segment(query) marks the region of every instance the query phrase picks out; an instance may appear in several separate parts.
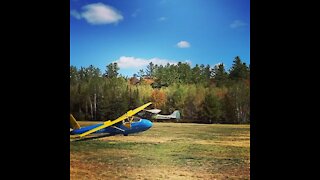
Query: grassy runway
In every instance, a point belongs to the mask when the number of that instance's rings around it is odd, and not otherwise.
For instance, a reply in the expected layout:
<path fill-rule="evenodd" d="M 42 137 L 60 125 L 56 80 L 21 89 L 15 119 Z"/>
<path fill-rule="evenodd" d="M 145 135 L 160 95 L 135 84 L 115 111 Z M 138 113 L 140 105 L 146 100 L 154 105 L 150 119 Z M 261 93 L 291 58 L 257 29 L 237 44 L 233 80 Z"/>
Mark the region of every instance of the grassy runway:
<path fill-rule="evenodd" d="M 228 179 L 250 179 L 250 125 L 212 125 L 181 123 L 154 123 L 153 127 L 147 131 L 135 135 L 123 136 L 121 135 L 85 141 L 70 142 L 70 178 L 73 179 Z M 78 122 L 82 125 L 88 125 L 88 122 Z"/>

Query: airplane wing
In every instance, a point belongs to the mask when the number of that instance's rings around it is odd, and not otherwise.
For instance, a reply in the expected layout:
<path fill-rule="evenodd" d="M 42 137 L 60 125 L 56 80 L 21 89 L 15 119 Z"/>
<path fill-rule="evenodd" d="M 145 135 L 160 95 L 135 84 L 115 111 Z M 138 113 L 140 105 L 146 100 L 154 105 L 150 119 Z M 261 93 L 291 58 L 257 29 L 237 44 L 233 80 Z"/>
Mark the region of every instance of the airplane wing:
<path fill-rule="evenodd" d="M 148 103 L 143 105 L 133 110 L 129 110 L 129 111 L 118 118 L 114 120 L 109 120 L 104 122 L 102 125 L 92 129 L 79 135 L 80 138 L 92 133 L 93 133 L 97 131 L 107 127 L 112 126 L 112 125 L 122 121 L 134 115 L 144 109 L 148 106 L 152 104 L 151 102 Z"/>
<path fill-rule="evenodd" d="M 74 129 L 80 129 L 80 126 L 75 119 L 71 113 L 70 115 L 70 124 L 73 130 Z"/>
<path fill-rule="evenodd" d="M 159 109 L 153 109 L 149 110 L 144 110 L 151 113 L 156 114 L 160 113 L 162 111 Z"/>

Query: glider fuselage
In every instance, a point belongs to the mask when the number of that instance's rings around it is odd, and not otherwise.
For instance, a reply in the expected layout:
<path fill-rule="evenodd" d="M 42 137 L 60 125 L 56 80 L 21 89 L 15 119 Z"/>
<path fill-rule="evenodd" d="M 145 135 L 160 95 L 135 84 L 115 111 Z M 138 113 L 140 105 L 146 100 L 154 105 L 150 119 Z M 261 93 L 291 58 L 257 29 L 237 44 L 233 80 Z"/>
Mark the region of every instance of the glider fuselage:
<path fill-rule="evenodd" d="M 122 134 L 126 135 L 140 132 L 145 131 L 152 127 L 152 122 L 147 119 L 141 119 L 141 120 L 134 122 L 131 123 L 131 128 L 126 127 L 122 122 L 120 122 L 114 125 L 115 127 L 110 126 L 94 132 L 94 134 L 101 133 L 107 133 L 111 135 Z M 101 126 L 104 123 L 100 123 L 98 124 L 87 126 L 82 127 L 79 129 L 75 129 L 70 132 L 70 134 L 74 135 L 77 134 L 81 134 L 97 127 Z"/>

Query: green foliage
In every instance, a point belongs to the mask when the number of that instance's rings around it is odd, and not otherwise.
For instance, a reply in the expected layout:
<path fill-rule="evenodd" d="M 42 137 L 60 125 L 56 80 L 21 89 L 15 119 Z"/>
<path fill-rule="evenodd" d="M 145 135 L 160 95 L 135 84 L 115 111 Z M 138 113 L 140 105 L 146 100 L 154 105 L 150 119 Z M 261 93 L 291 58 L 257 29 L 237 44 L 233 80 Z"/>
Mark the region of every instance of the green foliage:
<path fill-rule="evenodd" d="M 228 92 L 225 98 L 224 104 L 225 116 L 228 121 L 226 122 L 231 123 L 246 123 L 250 122 L 250 89 L 248 85 L 243 82 L 239 82 L 230 87 Z"/>
<path fill-rule="evenodd" d="M 204 118 L 203 120 L 207 122 L 208 123 L 218 123 L 221 117 L 222 113 L 221 103 L 213 90 L 211 90 L 207 92 L 204 100 L 202 104 L 202 115 Z"/>
<path fill-rule="evenodd" d="M 142 69 L 138 73 L 140 77 L 140 83 L 133 86 L 129 79 L 118 74 L 119 66 L 115 63 L 111 63 L 106 66 L 106 72 L 102 75 L 100 70 L 93 66 L 76 68 L 75 66 L 70 66 L 70 111 L 78 120 L 103 120 L 114 119 L 126 112 L 150 101 L 154 101 L 155 105 L 162 110 L 161 114 L 170 114 L 175 110 L 179 110 L 182 118 L 180 122 L 213 123 L 250 123 L 250 70 L 245 63 L 242 63 L 239 57 L 236 57 L 233 65 L 230 69 L 228 74 L 223 64 L 220 64 L 212 68 L 208 65 L 198 64 L 191 68 L 190 64 L 180 62 L 176 64 L 158 65 L 150 63 L 145 71 Z M 155 81 L 153 84 L 148 83 L 143 80 L 146 76 Z"/>
<path fill-rule="evenodd" d="M 117 63 L 109 63 L 111 64 L 107 65 L 107 70 L 106 68 L 105 76 L 108 78 L 116 78 L 118 76 L 118 72 L 119 68 Z"/>
<path fill-rule="evenodd" d="M 155 66 L 151 61 L 147 67 L 146 72 L 146 76 L 151 77 L 153 77 L 155 68 Z"/>
<path fill-rule="evenodd" d="M 216 86 L 218 87 L 222 87 L 226 85 L 228 80 L 228 74 L 225 70 L 224 64 L 223 63 L 215 66 L 213 71 L 214 73 L 214 77 L 216 82 Z"/>
<path fill-rule="evenodd" d="M 236 56 L 233 62 L 233 65 L 230 70 L 230 74 L 229 76 L 231 80 L 239 81 L 241 80 L 248 79 L 249 77 L 249 69 L 246 64 L 247 63 L 242 63 L 242 62 L 239 56 Z"/>
<path fill-rule="evenodd" d="M 143 78 L 141 77 L 145 76 L 145 73 L 143 69 L 140 69 L 138 73 L 137 74 L 138 77 Z"/>

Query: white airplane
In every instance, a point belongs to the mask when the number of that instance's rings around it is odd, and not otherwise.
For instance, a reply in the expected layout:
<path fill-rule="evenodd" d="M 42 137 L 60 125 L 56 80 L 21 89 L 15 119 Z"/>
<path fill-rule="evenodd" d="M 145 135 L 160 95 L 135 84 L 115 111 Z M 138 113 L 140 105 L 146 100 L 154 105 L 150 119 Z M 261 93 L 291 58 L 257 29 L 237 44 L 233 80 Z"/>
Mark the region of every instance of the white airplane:
<path fill-rule="evenodd" d="M 180 119 L 180 112 L 177 110 L 175 110 L 172 114 L 168 115 L 164 115 L 158 114 L 162 111 L 159 109 L 153 109 L 149 110 L 143 110 L 142 112 L 138 114 L 139 116 L 146 117 L 146 116 L 152 119 L 159 120 L 176 119 Z"/>

